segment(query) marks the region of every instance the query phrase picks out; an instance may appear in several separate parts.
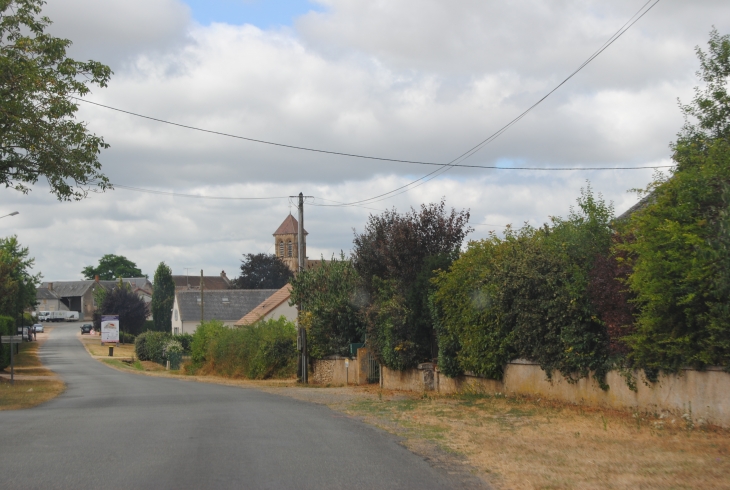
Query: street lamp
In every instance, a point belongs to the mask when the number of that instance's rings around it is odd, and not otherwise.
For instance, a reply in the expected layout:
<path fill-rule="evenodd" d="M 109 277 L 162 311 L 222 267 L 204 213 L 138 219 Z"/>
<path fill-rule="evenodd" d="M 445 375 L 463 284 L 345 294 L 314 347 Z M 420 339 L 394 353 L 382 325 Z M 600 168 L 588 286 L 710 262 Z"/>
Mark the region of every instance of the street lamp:
<path fill-rule="evenodd" d="M 18 215 L 20 213 L 17 211 L 15 211 L 3 216 L 0 216 L 0 218 L 4 218 L 5 217 Z"/>

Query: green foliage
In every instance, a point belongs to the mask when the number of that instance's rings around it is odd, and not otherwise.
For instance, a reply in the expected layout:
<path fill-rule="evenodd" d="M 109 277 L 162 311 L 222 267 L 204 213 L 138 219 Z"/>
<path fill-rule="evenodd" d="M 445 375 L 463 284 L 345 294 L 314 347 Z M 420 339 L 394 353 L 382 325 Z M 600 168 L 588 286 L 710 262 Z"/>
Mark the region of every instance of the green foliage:
<path fill-rule="evenodd" d="M 296 369 L 296 327 L 283 316 L 276 320 L 272 319 L 239 328 L 228 328 L 216 321 L 206 322 L 199 326 L 193 335 L 192 350 L 192 359 L 199 369 L 230 377 L 244 377 L 254 379 L 282 378 L 294 376 Z"/>
<path fill-rule="evenodd" d="M 33 308 L 36 304 L 36 289 L 40 282 L 40 274 L 32 275 L 31 270 L 35 260 L 29 257 L 29 249 L 20 245 L 15 235 L 7 238 L 0 238 L 0 315 L 5 315 L 17 318 L 25 308 Z"/>
<path fill-rule="evenodd" d="M 13 317 L 7 316 L 0 316 L 0 335 L 6 336 L 7 335 L 16 335 L 16 321 Z M 0 370 L 10 366 L 11 356 L 10 347 L 11 349 L 12 344 L 0 344 Z"/>
<path fill-rule="evenodd" d="M 94 314 L 94 322 L 95 328 L 101 328 L 101 315 L 118 314 L 119 318 L 121 331 L 134 335 L 140 334 L 143 330 L 148 312 L 147 305 L 142 298 L 132 291 L 128 283 L 124 283 L 120 280 L 119 284 L 113 290 L 106 293 L 103 301 Z"/>
<path fill-rule="evenodd" d="M 141 361 L 151 361 L 163 364 L 166 359 L 165 348 L 171 337 L 169 333 L 163 332 L 146 331 L 138 335 L 135 340 L 135 356 Z"/>
<path fill-rule="evenodd" d="M 134 344 L 136 341 L 136 336 L 132 334 L 130 334 L 126 332 L 120 332 L 120 342 L 124 344 Z"/>
<path fill-rule="evenodd" d="M 101 280 L 114 280 L 120 278 L 146 277 L 135 263 L 123 256 L 119 256 L 112 254 L 105 254 L 99 261 L 98 266 L 86 266 L 81 271 L 85 279 L 92 280 L 98 275 Z"/>
<path fill-rule="evenodd" d="M 713 30 L 710 37 L 708 54 L 697 48 L 701 66 L 698 75 L 705 84 L 704 89 L 697 88 L 692 104 L 680 106 L 685 116 L 685 124 L 672 148 L 677 166 L 668 179 L 657 177 L 647 190 L 651 193 L 647 206 L 633 215 L 621 231 L 627 240 L 620 246 L 632 268 L 628 281 L 637 308 L 636 331 L 626 339 L 632 349 L 630 360 L 654 375 L 660 371 L 676 372 L 684 366 L 703 367 L 709 365 L 730 366 L 730 257 L 728 253 L 730 222 L 730 96 L 726 90 L 730 71 L 730 36 L 721 36 Z"/>
<path fill-rule="evenodd" d="M 68 40 L 56 38 L 44 32 L 51 22 L 47 17 L 41 17 L 43 0 L 0 0 L 0 183 L 25 193 L 42 176 L 46 178 L 53 193 L 61 200 L 78 200 L 86 197 L 92 185 L 103 191 L 112 186 L 102 173 L 98 153 L 108 146 L 101 137 L 89 133 L 85 123 L 76 121 L 74 116 L 79 107 L 74 97 L 83 97 L 89 93 L 89 84 L 105 87 L 112 73 L 109 67 L 95 61 L 81 62 L 66 57 L 66 50 L 72 43 Z"/>
<path fill-rule="evenodd" d="M 171 332 L 172 310 L 174 302 L 175 292 L 175 284 L 172 275 L 172 271 L 170 267 L 163 262 L 161 262 L 155 272 L 154 277 L 154 288 L 150 306 L 155 326 L 154 330 Z"/>
<path fill-rule="evenodd" d="M 487 239 L 470 243 L 466 252 L 454 262 L 448 272 L 440 272 L 433 282 L 438 287 L 431 297 L 431 308 L 436 321 L 440 347 L 439 364 L 447 375 L 453 376 L 469 371 L 492 378 L 501 379 L 506 362 L 519 357 L 537 361 L 550 377 L 556 369 L 571 381 L 595 371 L 601 381 L 609 366 L 608 338 L 605 326 L 598 316 L 588 294 L 590 273 L 597 256 L 608 254 L 611 243 L 611 229 L 612 207 L 594 196 L 589 186 L 578 200 L 578 211 L 572 209 L 567 219 L 553 218 L 550 224 L 538 229 L 527 226 L 515 231 L 508 227 L 503 238 L 492 235 Z"/>
<path fill-rule="evenodd" d="M 434 269 L 446 267 L 457 254 L 465 237 L 472 230 L 468 227 L 469 211 L 447 212 L 443 199 L 439 204 L 422 205 L 419 211 L 414 210 L 400 215 L 394 209 L 375 216 L 371 215 L 362 234 L 356 234 L 354 241 L 353 264 L 362 279 L 364 288 L 371 301 L 367 310 L 367 342 L 373 349 L 374 356 L 389 368 L 398 369 L 413 367 L 420 362 L 432 360 L 436 351 L 434 327 L 428 304 L 429 281 Z"/>
<path fill-rule="evenodd" d="M 342 252 L 338 261 L 334 256 L 331 261 L 323 261 L 319 267 L 301 272 L 292 282 L 291 304 L 303 304 L 303 313 L 300 321 L 307 331 L 307 341 L 309 355 L 316 360 L 328 355 L 349 355 L 349 343 L 362 342 L 365 330 L 362 310 L 366 303 L 365 293 L 361 285 L 360 278 L 351 263 Z"/>
<path fill-rule="evenodd" d="M 274 254 L 258 253 L 260 254 L 244 254 L 240 268 L 241 272 L 240 276 L 233 281 L 234 286 L 239 289 L 280 289 L 289 282 L 293 276 L 292 272 L 282 259 Z"/>

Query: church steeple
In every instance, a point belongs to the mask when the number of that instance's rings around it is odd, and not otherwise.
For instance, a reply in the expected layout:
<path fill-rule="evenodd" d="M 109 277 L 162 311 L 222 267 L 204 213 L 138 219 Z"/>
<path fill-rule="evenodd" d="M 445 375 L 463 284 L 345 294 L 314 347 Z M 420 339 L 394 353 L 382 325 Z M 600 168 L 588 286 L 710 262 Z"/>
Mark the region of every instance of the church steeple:
<path fill-rule="evenodd" d="M 292 272 L 298 272 L 298 222 L 290 213 L 273 234 L 275 241 L 275 254 L 286 263 Z M 307 231 L 304 229 L 304 256 L 306 261 L 306 239 Z"/>

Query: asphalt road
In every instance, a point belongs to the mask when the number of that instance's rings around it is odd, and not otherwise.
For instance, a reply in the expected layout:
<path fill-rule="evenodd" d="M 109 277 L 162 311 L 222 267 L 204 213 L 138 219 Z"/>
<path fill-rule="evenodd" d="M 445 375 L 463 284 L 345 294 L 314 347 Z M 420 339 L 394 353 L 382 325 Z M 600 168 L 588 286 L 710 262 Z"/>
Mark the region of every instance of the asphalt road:
<path fill-rule="evenodd" d="M 241 489 L 456 488 L 461 484 L 401 446 L 393 436 L 322 406 L 249 389 L 135 375 L 114 370 L 90 358 L 76 336 L 79 323 L 56 325 L 40 352 L 43 363 L 62 377 L 68 386 L 65 393 L 44 405 L 28 410 L 0 412 L 0 488 L 61 488 L 74 489 L 97 488 L 152 489 L 183 488 L 237 488 Z"/>

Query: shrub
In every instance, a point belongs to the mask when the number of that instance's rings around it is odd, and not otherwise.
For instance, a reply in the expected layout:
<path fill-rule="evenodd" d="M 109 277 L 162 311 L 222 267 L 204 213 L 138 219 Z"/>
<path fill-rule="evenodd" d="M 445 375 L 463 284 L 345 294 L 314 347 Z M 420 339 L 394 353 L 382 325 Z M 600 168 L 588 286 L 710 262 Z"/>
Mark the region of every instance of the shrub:
<path fill-rule="evenodd" d="M 16 335 L 16 321 L 14 318 L 7 316 L 0 316 L 0 335 L 6 336 L 7 335 Z M 10 365 L 11 355 L 10 349 L 13 344 L 0 344 L 0 370 L 1 370 Z"/>
<path fill-rule="evenodd" d="M 171 335 L 165 332 L 156 332 L 148 331 L 138 335 L 135 341 L 135 354 L 140 361 L 151 361 L 164 364 L 165 360 L 165 346 Z"/>
<path fill-rule="evenodd" d="M 192 359 L 194 364 L 206 371 L 226 376 L 256 379 L 265 379 L 275 377 L 290 377 L 296 373 L 296 326 L 282 316 L 277 320 L 273 319 L 238 328 L 227 328 L 217 321 L 206 322 L 199 326 L 193 336 L 192 349 Z"/>
<path fill-rule="evenodd" d="M 193 335 L 188 333 L 176 335 L 174 337 L 182 346 L 184 354 L 190 354 L 191 350 L 191 347 L 193 339 Z"/>

